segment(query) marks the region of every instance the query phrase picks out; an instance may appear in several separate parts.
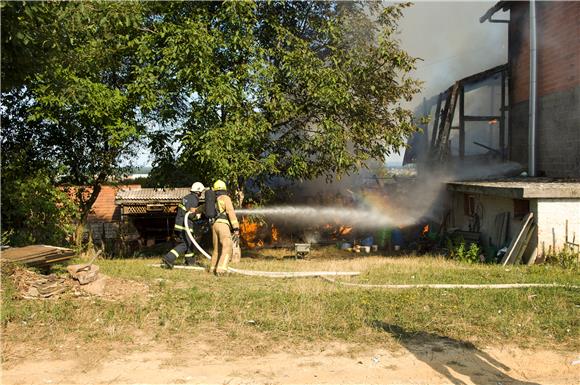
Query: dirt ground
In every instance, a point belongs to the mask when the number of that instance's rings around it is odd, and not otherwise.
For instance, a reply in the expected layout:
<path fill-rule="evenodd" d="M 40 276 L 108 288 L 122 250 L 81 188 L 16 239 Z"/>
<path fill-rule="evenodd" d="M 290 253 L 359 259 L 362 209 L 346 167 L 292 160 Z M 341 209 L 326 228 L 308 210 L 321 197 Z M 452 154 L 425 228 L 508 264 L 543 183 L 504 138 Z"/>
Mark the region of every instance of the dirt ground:
<path fill-rule="evenodd" d="M 205 383 L 228 384 L 333 384 L 360 383 L 401 384 L 478 384 L 506 385 L 511 384 L 580 384 L 580 357 L 578 353 L 537 350 L 533 351 L 506 346 L 482 350 L 443 338 L 427 340 L 402 343 L 399 349 L 366 349 L 346 344 L 315 345 L 305 350 L 271 352 L 262 355 L 240 356 L 217 354 L 212 345 L 198 340 L 186 341 L 181 344 L 182 348 L 145 342 L 140 347 L 134 346 L 129 350 L 123 347 L 97 354 L 90 346 L 72 345 L 55 352 L 43 350 L 19 354 L 18 345 L 12 348 L 2 366 L 2 384 L 174 384 Z"/>

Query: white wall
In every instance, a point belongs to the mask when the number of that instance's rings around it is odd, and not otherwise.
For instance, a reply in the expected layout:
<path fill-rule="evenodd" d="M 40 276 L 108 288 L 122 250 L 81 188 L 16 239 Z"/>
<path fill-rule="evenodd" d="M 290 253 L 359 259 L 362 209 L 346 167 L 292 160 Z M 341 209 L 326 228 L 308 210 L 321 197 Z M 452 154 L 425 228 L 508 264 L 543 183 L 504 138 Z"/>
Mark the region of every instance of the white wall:
<path fill-rule="evenodd" d="M 538 255 L 540 256 L 555 246 L 556 250 L 561 249 L 564 245 L 566 237 L 566 221 L 568 221 L 568 241 L 572 242 L 575 235 L 575 243 L 580 243 L 580 199 L 537 199 L 532 208 L 536 217 L 536 221 L 538 228 Z"/>

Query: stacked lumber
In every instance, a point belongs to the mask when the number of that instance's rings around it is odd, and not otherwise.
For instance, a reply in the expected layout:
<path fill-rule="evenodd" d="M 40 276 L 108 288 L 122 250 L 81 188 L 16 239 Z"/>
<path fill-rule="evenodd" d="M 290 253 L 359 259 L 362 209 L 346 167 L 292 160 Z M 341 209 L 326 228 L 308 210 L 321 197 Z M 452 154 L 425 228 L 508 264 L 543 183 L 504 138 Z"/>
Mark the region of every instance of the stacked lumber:
<path fill-rule="evenodd" d="M 45 245 L 31 245 L 31 246 L 11 248 L 4 249 L 0 253 L 0 260 L 3 262 L 10 262 L 24 264 L 30 266 L 46 266 L 55 263 L 71 259 L 76 253 L 71 249 Z"/>
<path fill-rule="evenodd" d="M 536 225 L 534 224 L 533 213 L 528 213 L 524 219 L 520 230 L 516 236 L 511 241 L 506 253 L 501 262 L 502 265 L 513 264 L 518 264 L 522 262 L 522 259 L 535 230 Z M 533 264 L 535 260 L 533 256 L 524 262 L 528 264 Z"/>

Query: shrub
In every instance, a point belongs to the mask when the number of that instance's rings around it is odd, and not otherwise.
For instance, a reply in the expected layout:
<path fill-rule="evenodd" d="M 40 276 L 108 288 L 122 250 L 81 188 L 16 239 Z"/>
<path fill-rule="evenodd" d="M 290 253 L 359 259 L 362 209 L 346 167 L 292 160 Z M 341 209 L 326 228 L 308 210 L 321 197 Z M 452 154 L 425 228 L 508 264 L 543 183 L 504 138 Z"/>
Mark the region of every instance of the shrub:
<path fill-rule="evenodd" d="M 465 241 L 462 239 L 454 243 L 454 242 L 450 240 L 448 241 L 449 255 L 450 258 L 461 262 L 474 263 L 481 262 L 481 256 L 482 251 L 478 244 L 474 243 L 470 244 L 469 248 L 466 247 Z"/>
<path fill-rule="evenodd" d="M 559 266 L 565 269 L 575 270 L 579 268 L 580 260 L 580 252 L 573 250 L 570 246 L 565 245 L 561 250 L 555 252 L 551 250 L 547 253 L 546 258 L 546 263 Z"/>
<path fill-rule="evenodd" d="M 49 177 L 40 172 L 29 176 L 14 178 L 8 178 L 3 175 L 1 188 L 2 198 L 2 242 L 15 246 L 19 246 L 38 243 L 57 245 L 68 245 L 75 230 L 75 222 L 78 216 L 78 209 L 65 192 L 53 186 Z"/>

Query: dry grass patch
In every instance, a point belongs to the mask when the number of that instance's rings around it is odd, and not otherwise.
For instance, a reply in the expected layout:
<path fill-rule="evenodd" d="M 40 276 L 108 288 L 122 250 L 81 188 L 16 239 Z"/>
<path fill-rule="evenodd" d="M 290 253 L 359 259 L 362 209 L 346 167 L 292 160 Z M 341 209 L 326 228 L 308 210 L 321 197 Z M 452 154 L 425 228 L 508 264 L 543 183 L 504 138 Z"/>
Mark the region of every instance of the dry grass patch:
<path fill-rule="evenodd" d="M 153 343 L 162 342 L 176 348 L 194 338 L 225 354 L 260 354 L 268 350 L 301 348 L 320 342 L 366 347 L 376 345 L 395 348 L 401 336 L 439 336 L 473 343 L 479 346 L 508 343 L 523 346 L 551 346 L 578 349 L 580 339 L 579 312 L 580 298 L 578 289 L 556 288 L 457 290 L 415 289 L 405 290 L 364 289 L 340 286 L 317 279 L 277 279 L 231 275 L 216 277 L 204 272 L 188 270 L 165 270 L 150 266 L 152 259 L 98 260 L 102 272 L 122 283 L 119 287 L 120 292 L 136 289 L 131 295 L 109 300 L 65 297 L 52 301 L 23 301 L 13 296 L 10 279 L 3 279 L 2 302 L 2 330 L 4 347 L 24 344 L 57 350 L 70 336 L 88 346 L 102 347 L 123 345 L 128 349 L 137 348 L 144 335 Z M 388 283 L 441 283 L 548 282 L 580 285 L 577 272 L 546 266 L 504 268 L 500 266 L 460 264 L 439 258 L 421 257 L 391 257 L 373 256 L 340 258 L 335 256 L 336 249 L 329 249 L 323 253 L 335 258 L 313 258 L 308 260 L 244 258 L 237 268 L 276 271 L 360 271 L 361 275 L 349 280 L 353 282 Z"/>

